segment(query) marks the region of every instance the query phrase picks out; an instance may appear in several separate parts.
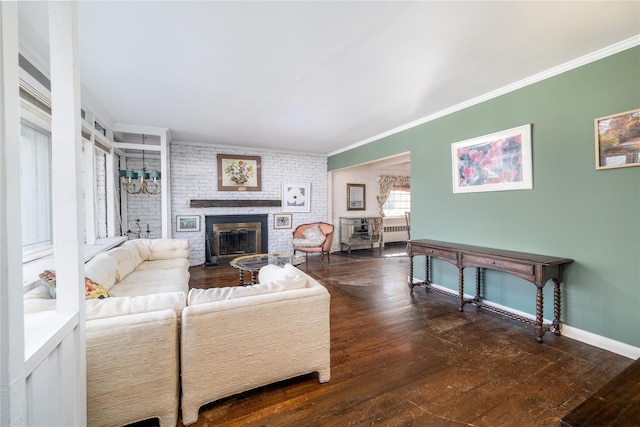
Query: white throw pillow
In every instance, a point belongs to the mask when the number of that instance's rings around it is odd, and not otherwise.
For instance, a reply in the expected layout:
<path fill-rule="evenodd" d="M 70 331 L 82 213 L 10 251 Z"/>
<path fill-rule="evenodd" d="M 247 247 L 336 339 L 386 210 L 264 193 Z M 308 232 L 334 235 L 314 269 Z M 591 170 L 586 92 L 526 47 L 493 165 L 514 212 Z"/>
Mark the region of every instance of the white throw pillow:
<path fill-rule="evenodd" d="M 143 260 L 140 256 L 137 248 L 129 246 L 130 247 L 117 247 L 110 250 L 107 253 L 115 258 L 117 263 L 117 270 L 116 281 L 121 281 L 129 274 L 134 271 L 137 266 L 143 262 Z"/>
<path fill-rule="evenodd" d="M 100 253 L 86 263 L 84 268 L 85 272 L 85 277 L 89 278 L 91 281 L 104 287 L 109 290 L 115 284 L 117 269 L 117 263 L 116 259 L 106 253 Z"/>

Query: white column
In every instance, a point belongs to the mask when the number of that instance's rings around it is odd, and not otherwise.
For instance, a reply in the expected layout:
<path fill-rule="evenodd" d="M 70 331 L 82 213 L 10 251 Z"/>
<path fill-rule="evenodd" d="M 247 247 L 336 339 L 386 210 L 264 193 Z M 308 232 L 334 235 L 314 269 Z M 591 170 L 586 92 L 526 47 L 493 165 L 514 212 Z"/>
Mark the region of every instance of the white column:
<path fill-rule="evenodd" d="M 171 206 L 170 163 L 169 140 L 170 134 L 168 130 L 167 130 L 160 135 L 161 153 L 161 168 L 162 178 L 161 182 L 162 190 L 161 197 L 162 223 L 162 239 L 172 238 L 171 227 L 172 222 L 171 213 Z"/>
<path fill-rule="evenodd" d="M 0 173 L 0 247 L 0 426 L 26 424 L 26 382 L 23 374 L 25 367 L 24 342 L 24 319 L 22 299 L 21 218 L 20 165 L 20 127 L 18 81 L 18 18 L 16 2 L 0 2 L 0 88 Z"/>
<path fill-rule="evenodd" d="M 64 385 L 72 383 L 76 387 L 63 387 L 63 391 L 70 394 L 60 399 L 61 422 L 70 425 L 86 425 L 86 374 L 84 268 L 83 264 L 84 252 L 82 233 L 84 226 L 81 165 L 82 155 L 80 84 L 78 53 L 77 2 L 49 2 L 49 16 L 52 113 L 52 180 L 53 202 L 53 229 L 54 249 L 57 280 L 57 308 L 59 312 L 77 313 L 78 323 L 73 332 L 73 340 L 75 360 L 65 360 L 63 365 L 67 379 Z"/>
<path fill-rule="evenodd" d="M 84 193 L 83 201 L 84 205 L 84 216 L 87 220 L 85 227 L 85 237 L 87 246 L 96 244 L 97 224 L 96 193 L 96 175 L 94 142 L 92 137 L 90 141 L 81 138 L 82 150 L 82 168 L 78 176 L 82 178 Z"/>

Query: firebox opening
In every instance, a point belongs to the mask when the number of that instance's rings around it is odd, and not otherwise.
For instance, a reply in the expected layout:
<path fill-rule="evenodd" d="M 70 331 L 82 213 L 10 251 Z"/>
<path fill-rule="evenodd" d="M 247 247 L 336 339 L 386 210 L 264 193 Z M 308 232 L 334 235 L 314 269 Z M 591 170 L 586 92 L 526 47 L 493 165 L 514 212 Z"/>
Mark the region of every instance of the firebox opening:
<path fill-rule="evenodd" d="M 206 244 L 205 251 L 206 255 L 205 266 L 228 265 L 236 257 L 267 252 L 267 215 L 225 215 L 223 216 L 205 216 L 206 230 Z"/>

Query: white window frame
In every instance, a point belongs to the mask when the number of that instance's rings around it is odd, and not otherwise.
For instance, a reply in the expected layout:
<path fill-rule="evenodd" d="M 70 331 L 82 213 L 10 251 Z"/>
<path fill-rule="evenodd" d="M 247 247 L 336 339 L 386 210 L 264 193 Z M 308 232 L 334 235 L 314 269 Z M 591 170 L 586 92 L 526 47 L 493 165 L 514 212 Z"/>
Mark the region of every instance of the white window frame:
<path fill-rule="evenodd" d="M 20 97 L 20 113 L 21 123 L 49 134 L 49 138 L 51 142 L 51 115 Z M 51 244 L 42 246 L 35 249 L 27 250 L 23 250 L 23 263 L 44 257 L 52 255 L 53 251 L 53 235 Z M 21 81 L 21 87 L 29 92 L 31 92 L 27 87 L 23 86 Z"/>
<path fill-rule="evenodd" d="M 406 212 L 410 212 L 411 196 L 410 189 L 405 190 L 391 190 L 388 197 L 383 206 L 383 211 L 386 218 L 395 217 L 403 217 Z M 396 202 L 396 197 L 399 193 L 407 193 L 408 198 L 407 205 L 406 209 L 397 210 L 399 209 L 389 210 L 388 205 L 392 202 Z"/>

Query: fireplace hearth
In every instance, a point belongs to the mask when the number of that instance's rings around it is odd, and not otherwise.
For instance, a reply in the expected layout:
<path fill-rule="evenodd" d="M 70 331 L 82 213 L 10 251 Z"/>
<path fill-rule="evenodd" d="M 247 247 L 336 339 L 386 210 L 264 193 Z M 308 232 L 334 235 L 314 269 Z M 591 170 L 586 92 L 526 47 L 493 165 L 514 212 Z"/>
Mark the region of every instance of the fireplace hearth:
<path fill-rule="evenodd" d="M 214 266 L 229 265 L 230 261 L 239 256 L 268 252 L 268 230 L 266 213 L 257 215 L 219 215 L 205 216 L 205 224 L 206 228 L 205 241 L 205 266 Z"/>

